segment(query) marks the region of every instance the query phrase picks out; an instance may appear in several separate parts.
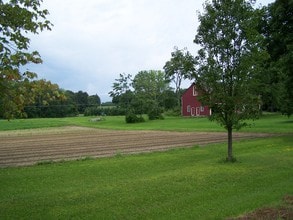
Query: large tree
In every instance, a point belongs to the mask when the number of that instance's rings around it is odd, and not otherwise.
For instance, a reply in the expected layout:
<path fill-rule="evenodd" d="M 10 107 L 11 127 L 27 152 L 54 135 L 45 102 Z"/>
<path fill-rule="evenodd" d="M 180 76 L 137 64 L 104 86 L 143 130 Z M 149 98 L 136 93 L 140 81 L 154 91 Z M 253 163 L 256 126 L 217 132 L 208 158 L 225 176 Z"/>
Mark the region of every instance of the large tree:
<path fill-rule="evenodd" d="M 45 29 L 50 30 L 52 25 L 46 18 L 49 12 L 46 10 L 41 9 L 41 4 L 42 0 L 15 0 L 5 1 L 0 0 L 0 79 L 0 115 L 7 118 L 11 118 L 15 113 L 19 113 L 23 109 L 28 92 L 24 86 L 28 84 L 23 82 L 28 81 L 36 77 L 35 73 L 28 71 L 22 71 L 24 70 L 23 66 L 29 63 L 33 63 L 37 64 L 42 62 L 40 55 L 37 51 L 30 51 L 29 49 L 30 43 L 29 34 L 37 34 Z M 30 92 L 32 97 L 33 92 Z"/>
<path fill-rule="evenodd" d="M 161 102 L 164 92 L 169 89 L 169 85 L 170 84 L 165 81 L 165 76 L 164 72 L 157 70 L 152 70 L 148 71 L 141 71 L 134 77 L 133 82 L 134 93 L 136 98 L 141 104 L 140 104 L 143 110 L 143 111 L 147 113 L 150 119 L 157 119 L 161 117 L 162 110 L 161 107 Z"/>
<path fill-rule="evenodd" d="M 289 116 L 293 113 L 293 92 L 292 88 L 293 82 L 293 14 L 293 1 L 291 0 L 283 1 L 285 0 L 277 0 L 268 6 L 266 16 L 262 25 L 263 32 L 266 37 L 267 49 L 270 56 L 269 62 L 267 62 L 267 70 L 268 74 L 262 78 L 264 85 L 262 94 L 266 105 L 273 110 L 280 110 Z"/>
<path fill-rule="evenodd" d="M 171 59 L 165 63 L 167 64 L 164 65 L 165 75 L 167 80 L 174 83 L 175 85 L 175 92 L 177 96 L 178 107 L 179 106 L 181 106 L 181 94 L 180 92 L 182 80 L 185 79 L 190 78 L 190 77 L 194 71 L 194 58 L 186 48 L 182 49 L 181 50 L 176 47 L 175 46 L 175 51 L 171 53 Z"/>
<path fill-rule="evenodd" d="M 238 0 L 213 0 L 204 4 L 204 12 L 198 15 L 200 23 L 194 42 L 198 44 L 203 48 L 198 51 L 196 74 L 196 84 L 201 94 L 201 100 L 204 104 L 209 106 L 213 111 L 210 119 L 216 121 L 226 129 L 228 134 L 228 146 L 227 161 L 234 161 L 232 149 L 232 133 L 233 129 L 239 129 L 246 125 L 246 119 L 256 119 L 259 114 L 259 95 L 257 91 L 258 82 L 255 77 L 259 70 L 259 65 L 262 59 L 266 58 L 266 54 L 262 47 L 262 37 L 257 30 L 259 22 L 259 11 L 253 8 L 252 1 Z"/>

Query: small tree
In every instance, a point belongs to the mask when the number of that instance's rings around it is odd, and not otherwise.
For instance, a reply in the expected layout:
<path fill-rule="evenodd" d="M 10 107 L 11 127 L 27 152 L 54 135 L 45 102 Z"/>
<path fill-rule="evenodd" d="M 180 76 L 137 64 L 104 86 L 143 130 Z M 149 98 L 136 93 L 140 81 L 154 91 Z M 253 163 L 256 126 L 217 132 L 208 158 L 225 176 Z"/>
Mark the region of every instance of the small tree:
<path fill-rule="evenodd" d="M 217 121 L 220 125 L 224 126 L 228 133 L 228 152 L 227 161 L 233 161 L 232 142 L 232 133 L 233 129 L 239 129 L 247 124 L 244 120 L 251 119 L 256 119 L 259 114 L 259 95 L 257 91 L 258 82 L 255 76 L 259 70 L 258 67 L 262 60 L 267 57 L 262 47 L 262 36 L 258 33 L 257 28 L 259 21 L 258 11 L 253 9 L 251 1 L 239 0 L 211 0 L 213 2 L 205 4 L 203 14 L 199 14 L 200 25 L 194 41 L 202 47 L 198 52 L 196 73 L 195 77 L 197 86 L 202 92 L 201 100 L 204 105 L 208 105 L 213 111 L 210 119 Z"/>
<path fill-rule="evenodd" d="M 133 96 L 131 89 L 132 79 L 132 75 L 123 73 L 124 74 L 119 74 L 119 78 L 114 81 L 112 88 L 114 89 L 110 92 L 109 93 L 110 97 L 112 97 L 112 102 L 123 108 L 124 108 L 127 112 L 130 107 Z"/>

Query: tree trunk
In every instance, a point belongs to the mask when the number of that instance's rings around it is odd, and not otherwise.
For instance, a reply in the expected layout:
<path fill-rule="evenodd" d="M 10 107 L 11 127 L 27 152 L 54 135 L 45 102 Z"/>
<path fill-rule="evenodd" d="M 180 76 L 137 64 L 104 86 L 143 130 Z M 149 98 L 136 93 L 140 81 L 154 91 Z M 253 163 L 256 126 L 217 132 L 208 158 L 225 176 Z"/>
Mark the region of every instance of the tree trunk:
<path fill-rule="evenodd" d="M 232 145 L 232 126 L 230 129 L 230 127 L 226 130 L 228 130 L 228 152 L 227 161 L 232 162 L 233 160 Z"/>

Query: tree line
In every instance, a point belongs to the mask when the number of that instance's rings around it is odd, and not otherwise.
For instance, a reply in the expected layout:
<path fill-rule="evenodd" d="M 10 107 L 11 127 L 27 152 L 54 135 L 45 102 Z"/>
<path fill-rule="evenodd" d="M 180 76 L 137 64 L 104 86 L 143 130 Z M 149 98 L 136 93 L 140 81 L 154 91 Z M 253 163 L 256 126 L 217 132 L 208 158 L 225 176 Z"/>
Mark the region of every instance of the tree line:
<path fill-rule="evenodd" d="M 9 105 L 9 102 L 6 102 L 6 105 L 0 105 L 0 118 L 8 118 L 12 117 L 17 118 L 42 118 L 40 117 L 46 118 L 76 116 L 80 114 L 84 114 L 88 108 L 99 106 L 101 105 L 101 101 L 99 95 L 90 95 L 86 92 L 81 91 L 75 92 L 68 90 L 61 89 L 57 84 L 54 84 L 46 80 L 42 79 L 40 80 L 27 81 L 25 86 L 22 87 L 26 89 L 26 91 L 22 97 L 21 95 L 23 106 L 22 111 L 13 110 L 14 105 Z M 14 115 L 7 115 L 7 108 L 13 108 L 8 113 Z"/>
<path fill-rule="evenodd" d="M 84 113 L 89 115 L 95 113 L 103 113 L 101 109 L 93 108 L 84 110 L 92 105 L 84 101 L 80 103 L 78 96 L 83 97 L 79 99 L 87 100 L 81 92 L 78 94 L 60 89 L 57 85 L 45 80 L 36 80 L 36 73 L 24 71 L 22 67 L 30 63 L 43 63 L 38 51 L 29 52 L 29 44 L 30 40 L 24 33 L 38 33 L 45 30 L 51 30 L 53 24 L 45 18 L 49 12 L 41 9 L 41 1 L 30 1 L 18 0 L 16 1 L 0 2 L 1 19 L 0 24 L 1 31 L 0 50 L 0 58 L 1 62 L 0 71 L 0 118 L 9 118 L 26 116 L 33 117 L 59 117 Z M 256 88 L 261 99 L 262 110 L 279 111 L 288 115 L 292 115 L 292 91 L 291 86 L 293 81 L 292 68 L 292 1 L 284 1 L 278 0 L 271 4 L 258 9 L 250 8 L 248 14 L 247 9 L 252 5 L 251 1 L 238 0 L 229 2 L 215 1 L 205 4 L 206 16 L 198 16 L 201 24 L 194 42 L 204 47 L 203 40 L 207 41 L 207 37 L 212 33 L 212 23 L 208 23 L 208 18 L 212 16 L 215 21 L 219 21 L 218 27 L 215 27 L 214 31 L 223 35 L 223 39 L 209 39 L 209 44 L 215 48 L 219 42 L 223 48 L 228 42 L 228 38 L 235 34 L 245 33 L 256 31 L 249 37 L 254 38 L 255 49 L 263 50 L 262 56 L 252 58 L 260 64 L 253 67 L 259 71 L 258 76 L 254 76 L 254 80 L 258 82 Z M 128 111 L 136 113 L 150 113 L 156 118 L 160 117 L 160 112 L 173 108 L 178 112 L 180 107 L 180 97 L 182 92 L 181 83 L 183 79 L 190 79 L 194 81 L 200 81 L 198 73 L 204 69 L 200 67 L 207 55 L 212 59 L 206 59 L 210 67 L 214 65 L 212 56 L 218 56 L 215 61 L 229 58 L 215 53 L 211 48 L 203 47 L 195 58 L 186 48 L 182 49 L 175 48 L 171 55 L 171 59 L 167 61 L 162 72 L 156 70 L 142 71 L 132 80 L 129 75 L 120 76 L 113 85 L 113 91 L 109 93 L 113 99 L 113 103 L 117 104 L 120 109 L 115 112 L 107 110 L 109 114 L 122 114 Z M 212 6 L 223 5 L 228 4 L 233 5 L 242 4 L 248 6 L 240 12 L 240 8 L 230 12 L 239 13 L 239 22 L 234 21 L 234 27 L 228 31 L 229 24 L 227 23 L 226 30 L 222 29 L 227 16 L 212 12 Z M 127 76 L 130 81 L 122 89 L 120 83 L 125 83 Z M 175 88 L 170 88 L 170 81 L 174 84 Z M 42 83 L 46 92 L 40 90 Z M 245 47 L 238 45 L 238 51 Z M 142 85 L 142 80 L 149 80 Z M 225 48 L 232 52 L 231 48 Z M 154 85 L 158 86 L 155 91 Z M 242 40 L 239 38 L 231 40 Z"/>
<path fill-rule="evenodd" d="M 32 118 L 44 118 L 65 117 L 78 116 L 76 115 L 84 114 L 89 108 L 96 107 L 101 105 L 101 101 L 99 95 L 90 95 L 86 92 L 81 91 L 75 92 L 69 90 L 59 89 L 58 84 L 52 84 L 48 81 L 41 80 L 37 82 L 48 86 L 43 86 L 41 91 L 39 91 L 34 100 L 31 104 L 25 106 L 23 112 L 25 115 L 25 117 Z"/>

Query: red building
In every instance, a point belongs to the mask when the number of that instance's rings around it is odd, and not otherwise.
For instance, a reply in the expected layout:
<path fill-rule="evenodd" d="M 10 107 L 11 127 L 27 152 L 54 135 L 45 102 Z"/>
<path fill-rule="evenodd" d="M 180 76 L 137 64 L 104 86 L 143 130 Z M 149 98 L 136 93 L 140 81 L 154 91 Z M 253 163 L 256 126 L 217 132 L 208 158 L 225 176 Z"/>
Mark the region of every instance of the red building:
<path fill-rule="evenodd" d="M 210 116 L 211 114 L 211 109 L 207 106 L 203 106 L 198 100 L 198 96 L 199 94 L 194 83 L 183 93 L 183 94 L 181 98 L 181 110 L 182 116 Z"/>

